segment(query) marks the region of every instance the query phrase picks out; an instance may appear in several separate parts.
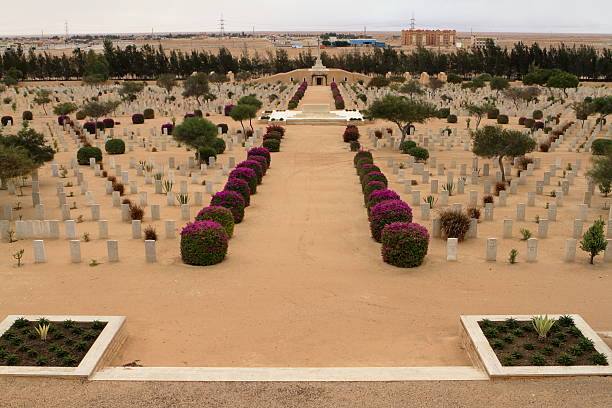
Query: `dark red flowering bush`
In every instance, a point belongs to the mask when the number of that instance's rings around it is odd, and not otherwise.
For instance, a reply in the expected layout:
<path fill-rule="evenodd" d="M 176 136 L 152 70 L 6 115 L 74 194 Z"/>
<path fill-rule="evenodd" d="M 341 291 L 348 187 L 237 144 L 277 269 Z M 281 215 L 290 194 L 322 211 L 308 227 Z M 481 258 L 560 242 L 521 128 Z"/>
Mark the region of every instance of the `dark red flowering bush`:
<path fill-rule="evenodd" d="M 228 236 L 221 224 L 213 221 L 196 221 L 185 225 L 181 232 L 181 257 L 184 263 L 191 265 L 205 266 L 216 264 L 222 262 L 227 253 L 228 245 Z"/>
<path fill-rule="evenodd" d="M 208 206 L 210 207 L 205 207 L 200 210 L 195 218 L 196 221 L 211 221 L 219 223 L 224 229 L 228 237 L 231 238 L 233 234 L 234 228 L 234 221 L 233 216 L 230 210 L 224 207 L 218 206 Z"/>
<path fill-rule="evenodd" d="M 245 203 L 245 207 L 248 207 L 250 204 L 250 195 L 251 195 L 249 186 L 248 182 L 242 179 L 234 177 L 230 177 L 225 186 L 223 190 L 234 191 L 240 194 L 243 199 Z"/>
<path fill-rule="evenodd" d="M 377 242 L 381 242 L 381 234 L 385 225 L 395 222 L 412 222 L 412 210 L 406 203 L 400 200 L 388 200 L 375 205 L 370 210 L 370 214 L 369 219 L 372 236 Z"/>
<path fill-rule="evenodd" d="M 60 126 L 64 124 L 64 122 L 65 120 L 67 124 L 69 122 L 70 118 L 68 115 L 59 115 L 57 119 L 58 123 Z"/>
<path fill-rule="evenodd" d="M 383 229 L 381 235 L 383 261 L 392 265 L 406 268 L 415 267 L 421 265 L 428 250 L 429 234 L 426 228 L 416 223 L 404 222 L 394 222 L 386 225 Z"/>
<path fill-rule="evenodd" d="M 215 194 L 211 199 L 210 206 L 221 206 L 227 208 L 231 211 L 234 218 L 235 225 L 239 223 L 243 220 L 244 216 L 244 212 L 245 204 L 244 200 L 240 194 L 234 191 L 225 190 Z"/>
<path fill-rule="evenodd" d="M 231 111 L 234 107 L 236 105 L 230 104 L 224 106 L 224 116 L 229 116 Z"/>
<path fill-rule="evenodd" d="M 285 128 L 279 125 L 271 125 L 266 128 L 266 133 L 275 132 L 282 134 L 280 135 L 283 136 L 284 136 L 286 130 L 285 129 Z"/>
<path fill-rule="evenodd" d="M 345 130 L 343 136 L 343 140 L 346 144 L 352 141 L 356 141 L 358 140 L 360 136 L 359 129 L 354 125 L 348 125 Z"/>
<path fill-rule="evenodd" d="M 257 175 L 254 170 L 246 167 L 241 167 L 233 170 L 229 173 L 229 178 L 238 178 L 242 179 L 248 183 L 250 190 L 251 195 L 256 194 L 257 184 Z"/>

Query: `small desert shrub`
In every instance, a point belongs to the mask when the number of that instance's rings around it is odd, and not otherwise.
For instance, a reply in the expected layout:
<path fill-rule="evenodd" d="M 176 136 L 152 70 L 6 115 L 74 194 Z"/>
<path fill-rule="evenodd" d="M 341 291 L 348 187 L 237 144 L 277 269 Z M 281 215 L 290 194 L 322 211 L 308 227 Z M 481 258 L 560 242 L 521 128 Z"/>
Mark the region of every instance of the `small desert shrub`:
<path fill-rule="evenodd" d="M 525 121 L 528 118 L 524 117 L 519 117 L 518 122 L 519 125 L 524 125 Z"/>
<path fill-rule="evenodd" d="M 404 154 L 409 154 L 410 149 L 417 147 L 417 143 L 411 140 L 407 140 L 403 142 L 402 141 L 399 147 L 401 152 Z"/>
<path fill-rule="evenodd" d="M 233 170 L 229 173 L 229 178 L 238 178 L 243 180 L 247 182 L 249 186 L 251 196 L 252 195 L 256 194 L 258 181 L 257 174 L 253 169 L 246 167 L 238 167 Z"/>
<path fill-rule="evenodd" d="M 447 118 L 447 123 L 457 123 L 457 116 L 453 114 L 450 114 Z"/>
<path fill-rule="evenodd" d="M 529 129 L 533 128 L 535 124 L 535 120 L 533 119 L 525 119 L 524 123 L 523 124 L 525 128 L 529 128 Z"/>
<path fill-rule="evenodd" d="M 155 228 L 151 225 L 148 225 L 144 230 L 144 234 L 145 240 L 157 240 L 157 236 Z"/>
<path fill-rule="evenodd" d="M 109 139 L 105 144 L 105 149 L 108 154 L 124 154 L 125 152 L 125 143 L 123 140 L 119 139 Z"/>
<path fill-rule="evenodd" d="M 501 114 L 497 116 L 497 123 L 500 124 L 507 124 L 509 123 L 509 119 L 507 115 L 505 115 Z"/>
<path fill-rule="evenodd" d="M 436 111 L 436 117 L 440 119 L 445 119 L 449 117 L 450 115 L 450 108 L 441 108 Z"/>
<path fill-rule="evenodd" d="M 77 160 L 80 165 L 89 165 L 89 159 L 93 157 L 96 159 L 96 162 L 102 162 L 102 153 L 100 149 L 96 147 L 86 146 L 79 149 L 77 153 Z"/>
<path fill-rule="evenodd" d="M 124 185 L 121 183 L 113 183 L 112 187 L 113 189 L 113 191 L 118 191 L 121 197 L 124 193 L 125 188 Z"/>
<path fill-rule="evenodd" d="M 24 111 L 22 114 L 22 119 L 26 121 L 32 121 L 33 119 L 33 115 L 31 111 Z"/>
<path fill-rule="evenodd" d="M 495 195 L 498 196 L 499 196 L 500 191 L 505 191 L 506 189 L 506 183 L 504 182 L 497 182 L 495 185 Z"/>
<path fill-rule="evenodd" d="M 83 120 L 85 119 L 87 115 L 83 111 L 79 110 L 80 111 L 77 111 L 75 115 L 77 120 Z"/>
<path fill-rule="evenodd" d="M 209 206 L 201 209 L 195 218 L 196 221 L 213 221 L 219 223 L 224 229 L 229 239 L 233 236 L 234 228 L 234 219 L 231 211 L 225 207 L 217 206 Z"/>
<path fill-rule="evenodd" d="M 528 165 L 534 163 L 533 158 L 525 156 L 521 156 L 517 161 L 517 167 L 523 170 L 526 170 Z"/>
<path fill-rule="evenodd" d="M 388 200 L 375 205 L 370 210 L 370 214 L 369 219 L 372 236 L 377 242 L 381 242 L 381 236 L 383 228 L 388 224 L 395 222 L 404 222 L 408 223 L 412 222 L 412 209 L 404 202 L 400 200 Z"/>
<path fill-rule="evenodd" d="M 493 108 L 487 112 L 487 118 L 490 119 L 497 119 L 499 116 L 499 109 L 495 108 Z"/>
<path fill-rule="evenodd" d="M 532 116 L 532 117 L 534 120 L 538 120 L 543 118 L 543 112 L 540 110 L 534 110 Z"/>
<path fill-rule="evenodd" d="M 359 150 L 361 146 L 359 142 L 357 141 L 351 141 L 350 144 L 350 150 L 351 152 L 355 152 Z"/>
<path fill-rule="evenodd" d="M 467 214 L 470 219 L 475 219 L 479 220 L 481 215 L 481 211 L 480 208 L 476 207 L 468 207 L 466 211 L 467 211 Z"/>
<path fill-rule="evenodd" d="M 392 265 L 399 267 L 415 267 L 421 265 L 428 250 L 429 234 L 426 228 L 416 223 L 402 222 L 394 222 L 386 225 L 383 229 L 381 236 L 383 261 Z"/>
<path fill-rule="evenodd" d="M 408 154 L 412 156 L 418 161 L 424 161 L 428 159 L 429 158 L 429 154 L 428 150 L 422 147 L 412 147 L 408 152 Z"/>
<path fill-rule="evenodd" d="M 539 148 L 540 152 L 548 152 L 551 146 L 551 143 L 549 142 L 542 142 L 541 144 L 540 142 Z"/>
<path fill-rule="evenodd" d="M 266 127 L 266 133 L 272 132 L 276 132 L 284 136 L 286 130 L 285 129 L 285 128 L 279 125 L 271 125 Z"/>
<path fill-rule="evenodd" d="M 105 130 L 106 129 L 109 129 L 114 128 L 115 124 L 114 120 L 111 118 L 106 118 L 102 121 L 104 125 Z"/>
<path fill-rule="evenodd" d="M 460 211 L 449 209 L 445 209 L 440 212 L 440 225 L 444 238 L 456 238 L 460 241 L 464 240 L 467 233 L 470 227 L 470 217 L 466 214 Z"/>
<path fill-rule="evenodd" d="M 155 117 L 154 110 L 150 108 L 146 108 L 143 113 L 144 119 L 154 119 Z"/>
<path fill-rule="evenodd" d="M 493 203 L 494 201 L 493 196 L 491 195 L 487 195 L 483 197 L 483 205 L 487 206 L 485 205 L 488 203 Z"/>
<path fill-rule="evenodd" d="M 130 208 L 130 216 L 132 220 L 142 220 L 144 216 L 144 210 L 142 207 L 135 205 L 130 205 L 129 210 Z"/>
<path fill-rule="evenodd" d="M 181 257 L 184 263 L 191 265 L 205 266 L 219 263 L 223 261 L 227 253 L 228 245 L 228 236 L 221 224 L 213 221 L 196 221 L 186 225 L 181 232 Z"/>
<path fill-rule="evenodd" d="M 230 177 L 225 185 L 224 190 L 233 191 L 239 193 L 245 202 L 245 207 L 248 207 L 250 204 L 250 188 L 248 182 L 243 179 L 235 177 Z M 227 234 L 231 237 L 231 234 Z"/>
<path fill-rule="evenodd" d="M 212 198 L 210 204 L 212 206 L 220 206 L 229 209 L 232 213 L 234 220 L 234 224 L 240 223 L 244 217 L 244 213 L 245 203 L 241 195 L 234 191 L 225 190 L 215 194 Z"/>

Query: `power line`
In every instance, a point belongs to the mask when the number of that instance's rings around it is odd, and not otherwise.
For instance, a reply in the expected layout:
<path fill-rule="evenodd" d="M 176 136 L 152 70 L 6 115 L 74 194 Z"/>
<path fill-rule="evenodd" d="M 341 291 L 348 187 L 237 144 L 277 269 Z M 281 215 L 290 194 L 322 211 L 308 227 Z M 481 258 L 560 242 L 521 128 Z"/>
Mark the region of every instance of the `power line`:
<path fill-rule="evenodd" d="M 415 30 L 415 21 L 414 12 L 412 12 L 412 18 L 410 20 L 410 30 Z"/>
<path fill-rule="evenodd" d="M 220 36 L 223 37 L 224 37 L 225 33 L 225 18 L 224 20 L 223 15 L 221 12 L 221 17 L 219 21 Z"/>

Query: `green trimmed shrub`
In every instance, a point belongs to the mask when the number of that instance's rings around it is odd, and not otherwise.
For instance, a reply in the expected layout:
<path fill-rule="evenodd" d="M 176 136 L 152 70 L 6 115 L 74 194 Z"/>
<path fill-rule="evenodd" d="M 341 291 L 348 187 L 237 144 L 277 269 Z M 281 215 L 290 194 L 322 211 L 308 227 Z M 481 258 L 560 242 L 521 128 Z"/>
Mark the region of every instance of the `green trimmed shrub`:
<path fill-rule="evenodd" d="M 612 140 L 608 139 L 595 139 L 597 140 L 593 141 L 591 147 L 593 156 L 594 155 L 604 155 L 606 154 L 608 150 L 612 150 Z"/>
<path fill-rule="evenodd" d="M 77 153 L 77 160 L 80 165 L 89 165 L 89 159 L 93 157 L 96 159 L 96 163 L 100 163 L 102 160 L 102 152 L 99 148 L 91 146 L 86 146 L 79 149 Z"/>
<path fill-rule="evenodd" d="M 399 147 L 401 152 L 404 154 L 409 154 L 410 149 L 417 147 L 417 143 L 411 140 L 406 140 L 402 142 L 401 142 Z"/>
<path fill-rule="evenodd" d="M 279 152 L 280 150 L 280 142 L 279 140 L 271 139 L 266 139 L 262 144 L 262 146 L 266 148 L 271 152 Z"/>
<path fill-rule="evenodd" d="M 155 117 L 154 110 L 150 108 L 148 108 L 144 110 L 143 115 L 145 119 L 154 119 Z"/>
<path fill-rule="evenodd" d="M 508 124 L 509 122 L 509 117 L 506 115 L 505 115 L 502 114 L 497 116 L 497 123 L 500 124 Z"/>
<path fill-rule="evenodd" d="M 535 124 L 535 120 L 533 119 L 527 118 L 529 119 L 525 119 L 524 123 L 524 127 L 527 128 L 533 128 Z"/>
<path fill-rule="evenodd" d="M 450 108 L 441 108 L 436 111 L 436 117 L 440 119 L 447 119 L 450 115 Z"/>
<path fill-rule="evenodd" d="M 194 219 L 197 221 L 213 221 L 219 223 L 224 229 L 229 239 L 233 236 L 234 228 L 234 219 L 231 211 L 225 207 L 217 206 L 209 206 L 201 209 Z"/>
<path fill-rule="evenodd" d="M 192 223 L 189 223 L 182 229 L 180 246 L 181 250 L 181 257 L 184 263 L 191 265 L 205 266 L 219 263 L 223 261 L 227 253 L 228 245 L 228 237 L 226 232 L 222 225 L 213 221 L 196 221 Z"/>
<path fill-rule="evenodd" d="M 412 156 L 417 160 L 424 161 L 428 159 L 429 155 L 428 150 L 422 147 L 417 146 L 412 148 L 408 151 L 408 154 Z"/>
<path fill-rule="evenodd" d="M 87 115 L 82 111 L 78 110 L 75 115 L 77 120 L 83 120 L 85 119 Z"/>
<path fill-rule="evenodd" d="M 369 151 L 361 150 L 356 153 L 353 160 L 355 167 L 357 167 L 357 165 L 358 161 L 364 158 L 369 158 L 367 159 L 373 160 L 373 157 L 371 152 Z"/>
<path fill-rule="evenodd" d="M 533 119 L 535 120 L 539 120 L 543 118 L 543 112 L 540 110 L 534 110 L 532 114 Z"/>
<path fill-rule="evenodd" d="M 457 117 L 456 115 L 452 114 L 450 114 L 447 118 L 447 123 L 457 123 L 458 118 Z"/>
<path fill-rule="evenodd" d="M 213 147 L 205 146 L 200 148 L 199 149 L 198 151 L 200 160 L 206 163 L 207 165 L 210 164 L 210 160 L 209 162 L 210 157 L 214 157 L 216 159 L 217 155 L 216 151 Z"/>
<path fill-rule="evenodd" d="M 124 154 L 125 152 L 125 143 L 123 140 L 119 139 L 109 139 L 105 144 L 105 149 L 107 153 L 112 155 L 117 154 Z"/>
<path fill-rule="evenodd" d="M 353 152 L 357 152 L 361 147 L 360 143 L 357 141 L 351 141 L 350 144 L 350 151 Z"/>
<path fill-rule="evenodd" d="M 499 115 L 499 109 L 495 108 L 493 108 L 487 112 L 487 118 L 490 119 L 497 119 Z"/>
<path fill-rule="evenodd" d="M 32 121 L 33 119 L 33 113 L 30 111 L 24 111 L 22 115 L 22 120 Z"/>
<path fill-rule="evenodd" d="M 226 144 L 224 140 L 221 138 L 215 138 L 212 142 L 212 146 L 215 150 L 217 154 L 223 154 L 226 148 Z"/>

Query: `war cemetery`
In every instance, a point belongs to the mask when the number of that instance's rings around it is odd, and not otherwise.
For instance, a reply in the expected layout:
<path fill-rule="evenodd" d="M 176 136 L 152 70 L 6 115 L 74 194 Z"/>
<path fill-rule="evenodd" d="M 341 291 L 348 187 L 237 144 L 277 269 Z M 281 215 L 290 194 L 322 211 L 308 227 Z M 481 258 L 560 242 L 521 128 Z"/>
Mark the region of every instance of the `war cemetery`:
<path fill-rule="evenodd" d="M 378 72 L 355 72 L 344 66 L 326 67 L 326 55 L 317 50 L 306 66 L 245 77 L 240 70 L 181 67 L 186 73 L 160 69 L 136 79 L 117 71 L 120 49 L 110 46 L 103 52 L 85 54 L 74 78 L 44 74 L 45 81 L 35 81 L 5 53 L 1 72 L 0 197 L 0 376 L 52 377 L 95 380 L 222 381 L 389 381 L 418 379 L 491 381 L 517 378 L 612 375 L 612 93 L 609 54 L 598 58 L 605 74 L 592 80 L 568 67 L 529 68 L 519 73 L 484 69 L 459 72 L 378 67 Z"/>

